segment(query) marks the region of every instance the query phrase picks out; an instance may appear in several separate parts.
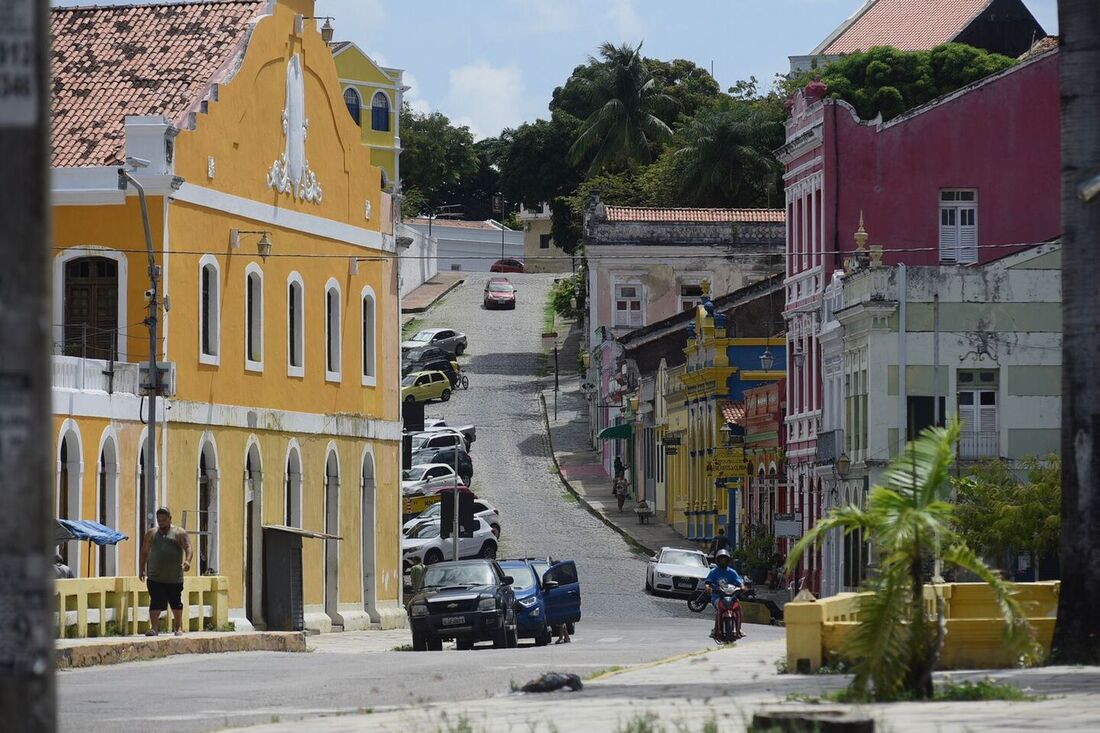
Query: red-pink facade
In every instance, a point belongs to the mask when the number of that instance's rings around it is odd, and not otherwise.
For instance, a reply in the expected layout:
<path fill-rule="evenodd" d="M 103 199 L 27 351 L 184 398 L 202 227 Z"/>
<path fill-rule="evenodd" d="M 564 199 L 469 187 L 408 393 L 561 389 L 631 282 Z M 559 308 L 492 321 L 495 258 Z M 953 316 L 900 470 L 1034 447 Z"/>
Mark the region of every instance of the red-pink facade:
<path fill-rule="evenodd" d="M 812 526 L 822 512 L 822 485 L 814 470 L 822 410 L 821 361 L 818 340 L 822 295 L 832 272 L 855 247 L 853 237 L 862 216 L 871 244 L 885 248 L 884 264 L 933 265 L 940 263 L 941 195 L 956 190 L 972 192 L 975 202 L 977 262 L 983 263 L 1060 235 L 1060 128 L 1057 51 L 1050 51 L 886 123 L 860 120 L 847 103 L 825 98 L 826 88 L 816 81 L 793 98 L 785 145 L 778 154 L 785 167 L 787 219 L 785 311 L 788 323 L 789 378 L 787 384 L 787 506 L 802 513 L 804 530 Z M 803 567 L 807 587 L 820 590 L 820 557 L 808 556 Z"/>

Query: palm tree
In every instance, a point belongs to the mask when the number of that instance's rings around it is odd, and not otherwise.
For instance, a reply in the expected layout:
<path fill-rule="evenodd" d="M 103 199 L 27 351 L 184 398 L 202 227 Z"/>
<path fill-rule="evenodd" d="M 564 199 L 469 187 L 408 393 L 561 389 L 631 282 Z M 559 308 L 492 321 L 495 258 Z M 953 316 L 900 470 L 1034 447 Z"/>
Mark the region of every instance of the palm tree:
<path fill-rule="evenodd" d="M 761 109 L 748 103 L 727 102 L 698 114 L 676 137 L 684 141 L 673 154 L 681 196 L 686 204 L 694 206 L 736 206 L 759 205 L 763 196 L 762 188 L 771 183 L 780 167 L 770 151 L 783 143 L 783 125 Z"/>
<path fill-rule="evenodd" d="M 1095 619 L 1100 600 L 1100 436 L 1096 429 L 1100 419 L 1100 384 L 1095 377 L 1100 368 L 1097 321 L 1100 310 L 1100 260 L 1095 253 L 1100 237 L 1100 195 L 1088 201 L 1081 184 L 1100 170 L 1100 90 L 1096 82 L 1100 59 L 1100 5 L 1093 0 L 1059 0 L 1060 49 L 1062 149 L 1063 309 L 1063 364 L 1062 443 L 1063 463 L 1062 527 L 1060 548 L 1062 581 L 1051 659 L 1062 664 L 1100 664 L 1100 636 Z"/>
<path fill-rule="evenodd" d="M 932 697 L 932 672 L 938 660 L 943 637 L 943 599 L 937 598 L 937 619 L 931 622 L 924 608 L 923 569 L 926 558 L 935 557 L 974 574 L 990 585 L 1006 624 L 1006 640 L 1030 656 L 1030 628 L 1008 584 L 995 575 L 952 528 L 953 506 L 945 499 L 958 431 L 957 423 L 947 428 L 927 428 L 885 472 L 884 485 L 873 487 L 866 510 L 851 505 L 833 510 L 804 536 L 791 553 L 788 571 L 793 571 L 803 553 L 836 527 L 848 533 L 861 529 L 879 552 L 880 570 L 868 583 L 860 605 L 859 624 L 844 642 L 843 655 L 855 665 L 851 691 L 857 699 L 895 700 L 902 697 L 925 699 Z"/>
<path fill-rule="evenodd" d="M 652 162 L 652 145 L 671 137 L 671 129 L 657 114 L 674 107 L 673 99 L 661 91 L 648 69 L 640 53 L 641 44 L 635 47 L 625 44 L 618 46 L 606 41 L 600 46 L 599 55 L 602 60 L 590 56 L 590 74 L 573 76 L 569 81 L 589 103 L 594 110 L 585 120 L 570 150 L 571 158 L 575 165 L 591 157 L 589 175 L 605 169 L 624 169 Z"/>

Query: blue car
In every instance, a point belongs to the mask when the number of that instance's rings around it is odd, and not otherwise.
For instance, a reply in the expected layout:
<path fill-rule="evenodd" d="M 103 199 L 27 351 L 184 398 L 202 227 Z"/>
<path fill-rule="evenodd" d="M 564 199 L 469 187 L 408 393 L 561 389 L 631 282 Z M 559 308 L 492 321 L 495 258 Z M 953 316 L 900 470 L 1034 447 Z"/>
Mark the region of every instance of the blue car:
<path fill-rule="evenodd" d="M 579 579 L 575 561 L 556 561 L 551 558 L 523 558 L 514 560 L 502 561 L 502 565 L 514 563 L 524 564 L 533 571 L 537 587 L 530 590 L 520 591 L 518 587 L 514 587 L 518 601 L 522 597 L 532 594 L 540 598 L 541 602 L 525 601 L 529 605 L 517 613 L 520 635 L 524 637 L 522 616 L 528 616 L 529 635 L 535 638 L 537 643 L 541 632 L 533 610 L 538 606 L 540 616 L 553 634 L 558 634 L 563 623 L 567 625 L 570 633 L 574 633 L 575 625 L 581 619 L 581 596 Z"/>
<path fill-rule="evenodd" d="M 535 570 L 532 566 L 532 561 L 524 559 L 498 561 L 502 570 L 513 578 L 512 588 L 516 601 L 516 619 L 517 633 L 520 638 L 534 638 L 536 646 L 544 646 L 551 641 L 551 632 L 547 619 L 543 592 Z"/>

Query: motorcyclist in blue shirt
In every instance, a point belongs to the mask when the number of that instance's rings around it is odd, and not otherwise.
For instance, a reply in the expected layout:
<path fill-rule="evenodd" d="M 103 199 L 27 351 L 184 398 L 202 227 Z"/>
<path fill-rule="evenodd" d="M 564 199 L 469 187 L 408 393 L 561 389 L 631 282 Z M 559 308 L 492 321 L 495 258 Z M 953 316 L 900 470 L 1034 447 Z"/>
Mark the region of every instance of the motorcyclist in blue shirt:
<path fill-rule="evenodd" d="M 715 556 L 716 567 L 712 568 L 705 581 L 705 586 L 711 593 L 711 599 L 712 605 L 715 609 L 715 623 L 711 638 L 717 638 L 719 633 L 718 601 L 720 597 L 719 588 L 720 582 L 725 580 L 727 584 L 745 589 L 744 580 L 736 570 L 730 566 L 730 553 L 725 549 L 720 549 Z M 737 637 L 742 638 L 740 618 L 738 618 L 736 631 Z"/>

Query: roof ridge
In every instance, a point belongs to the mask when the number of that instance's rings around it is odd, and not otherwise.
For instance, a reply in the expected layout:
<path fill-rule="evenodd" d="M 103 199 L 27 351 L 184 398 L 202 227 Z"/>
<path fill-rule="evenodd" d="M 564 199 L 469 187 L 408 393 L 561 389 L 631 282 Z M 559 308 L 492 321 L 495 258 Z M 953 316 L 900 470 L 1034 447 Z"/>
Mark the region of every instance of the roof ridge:
<path fill-rule="evenodd" d="M 50 8 L 50 12 L 66 12 L 123 9 L 136 9 L 156 7 L 190 6 L 209 5 L 251 5 L 265 2 L 265 0 L 157 0 L 150 2 L 128 3 L 112 3 L 88 5 L 60 6 L 54 6 Z"/>

